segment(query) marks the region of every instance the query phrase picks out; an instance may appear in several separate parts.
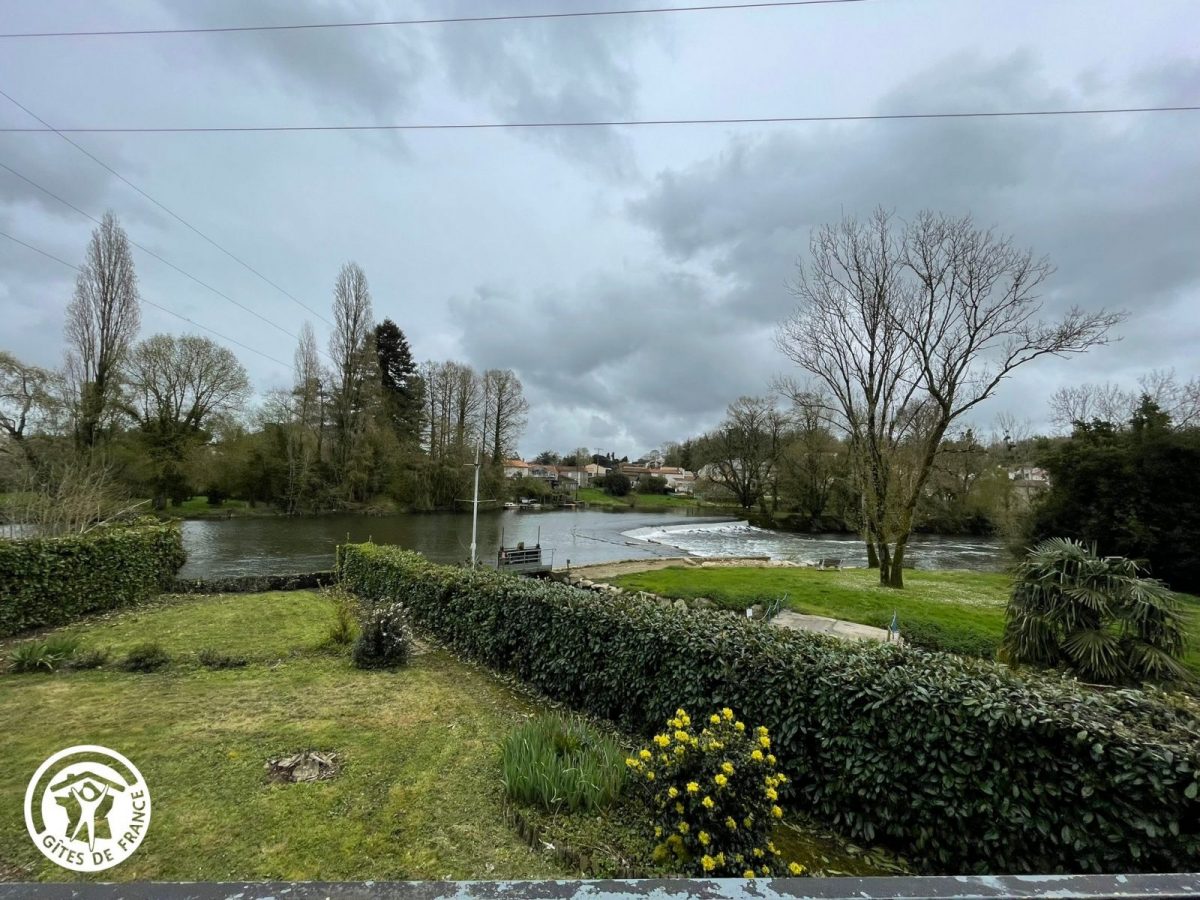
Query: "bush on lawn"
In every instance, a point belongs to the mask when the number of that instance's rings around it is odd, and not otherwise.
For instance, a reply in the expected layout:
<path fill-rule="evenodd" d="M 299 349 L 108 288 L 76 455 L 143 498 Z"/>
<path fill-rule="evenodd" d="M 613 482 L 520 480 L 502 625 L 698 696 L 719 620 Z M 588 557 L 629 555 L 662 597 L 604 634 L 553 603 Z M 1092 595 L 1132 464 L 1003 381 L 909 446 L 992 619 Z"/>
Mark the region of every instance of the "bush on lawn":
<path fill-rule="evenodd" d="M 1200 848 L 1197 718 L 1139 690 L 1092 692 L 1060 678 L 1014 673 L 1001 666 L 896 645 L 856 644 L 768 627 L 716 611 L 680 611 L 631 597 L 603 596 L 557 584 L 431 564 L 417 553 L 367 544 L 339 547 L 338 568 L 343 586 L 369 601 L 404 602 L 415 622 L 465 656 L 516 676 L 555 698 L 646 736 L 676 708 L 732 707 L 746 720 L 768 726 L 782 767 L 794 775 L 783 795 L 853 837 L 898 845 L 927 868 L 958 872 L 1018 872 L 1183 871 L 1192 868 Z"/>
<path fill-rule="evenodd" d="M 157 671 L 170 663 L 170 655 L 156 642 L 144 642 L 133 647 L 128 653 L 120 665 L 124 671 L 141 673 Z"/>
<path fill-rule="evenodd" d="M 785 865 L 769 836 L 777 819 L 782 818 L 778 790 L 788 779 L 777 770 L 768 729 L 762 726 L 750 729 L 727 707 L 694 727 L 685 709 L 678 709 L 664 730 L 627 762 L 644 788 L 656 817 L 654 859 L 661 864 L 669 861 L 699 876 L 750 877 L 803 873 L 804 868 L 795 862 Z"/>
<path fill-rule="evenodd" d="M 550 714 L 539 716 L 508 733 L 502 747 L 502 781 L 509 797 L 520 804 L 540 807 L 551 812 L 596 812 L 609 806 L 620 794 L 627 778 L 623 752 L 614 740 L 578 718 Z"/>
<path fill-rule="evenodd" d="M 9 654 L 9 671 L 17 673 L 53 672 L 67 665 L 78 650 L 79 642 L 76 637 L 60 635 L 41 640 L 23 642 L 15 647 Z"/>
<path fill-rule="evenodd" d="M 107 663 L 110 657 L 110 651 L 106 648 L 97 648 L 78 652 L 66 662 L 65 667 L 74 670 L 87 670 L 101 668 Z"/>
<path fill-rule="evenodd" d="M 247 666 L 248 662 L 247 657 L 230 654 L 211 648 L 204 648 L 198 652 L 198 660 L 202 666 L 211 669 L 222 669 L 241 668 Z"/>
<path fill-rule="evenodd" d="M 61 537 L 0 540 L 0 637 L 37 627 L 62 625 L 90 612 L 120 607 L 152 597 L 166 588 L 185 559 L 179 529 L 174 524 L 153 523 L 124 527 L 107 527 L 86 534 Z"/>
<path fill-rule="evenodd" d="M 355 666 L 364 669 L 392 668 L 405 665 L 410 657 L 412 637 L 404 606 L 398 603 L 374 607 L 366 613 L 360 627 L 360 633 L 353 646 L 352 656 Z"/>

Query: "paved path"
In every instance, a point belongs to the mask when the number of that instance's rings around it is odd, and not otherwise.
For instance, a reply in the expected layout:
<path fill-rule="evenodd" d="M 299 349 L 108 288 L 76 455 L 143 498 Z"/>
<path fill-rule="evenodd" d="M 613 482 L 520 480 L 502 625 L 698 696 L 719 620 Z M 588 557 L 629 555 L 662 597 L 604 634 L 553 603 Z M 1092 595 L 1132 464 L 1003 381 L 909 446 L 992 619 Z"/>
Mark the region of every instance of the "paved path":
<path fill-rule="evenodd" d="M 810 631 L 847 639 L 886 641 L 889 634 L 886 629 L 819 616 L 801 614 L 788 610 L 783 610 L 772 619 L 772 625 L 799 631 Z"/>

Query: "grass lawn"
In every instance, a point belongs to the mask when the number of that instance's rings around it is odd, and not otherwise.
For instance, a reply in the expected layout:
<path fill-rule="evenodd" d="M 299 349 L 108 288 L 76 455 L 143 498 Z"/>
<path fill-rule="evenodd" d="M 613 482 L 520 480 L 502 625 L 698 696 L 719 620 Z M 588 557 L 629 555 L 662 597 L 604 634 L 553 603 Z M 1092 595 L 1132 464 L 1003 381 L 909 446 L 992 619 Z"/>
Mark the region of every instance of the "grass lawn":
<path fill-rule="evenodd" d="M 631 493 L 623 497 L 612 496 L 597 488 L 583 488 L 578 491 L 578 499 L 596 507 L 627 508 L 643 510 L 667 510 L 693 508 L 707 505 L 691 496 L 667 494 L 661 495 Z"/>
<path fill-rule="evenodd" d="M 883 627 L 897 614 L 903 636 L 921 646 L 986 657 L 993 656 L 1002 636 L 1010 581 L 1005 574 L 964 571 L 905 571 L 905 588 L 899 591 L 878 586 L 878 572 L 864 569 L 827 571 L 805 568 L 760 568 L 748 567 L 710 568 L 675 567 L 649 572 L 624 575 L 608 579 L 624 588 L 649 591 L 665 596 L 692 598 L 706 596 L 725 606 L 741 609 L 753 603 L 787 595 L 786 606 L 794 611 Z M 1200 598 L 1180 594 L 1192 639 L 1183 662 L 1200 676 Z"/>
<path fill-rule="evenodd" d="M 186 518 L 218 518 L 239 517 L 248 515 L 271 514 L 275 512 L 270 506 L 265 504 L 251 508 L 247 500 L 225 499 L 220 505 L 214 506 L 208 504 L 206 495 L 192 497 L 179 504 L 169 503 L 163 513 L 170 516 Z"/>
<path fill-rule="evenodd" d="M 613 874 L 643 846 L 640 813 L 627 802 L 606 816 L 552 816 L 527 810 L 521 813 L 557 850 L 532 849 L 514 826 L 500 784 L 499 743 L 504 733 L 543 707 L 495 677 L 440 650 L 419 651 L 409 666 L 394 672 L 355 670 L 346 651 L 326 648 L 328 629 L 335 620 L 335 601 L 323 592 L 299 592 L 171 597 L 69 626 L 55 633 L 79 636 L 84 650 L 107 648 L 115 661 L 136 644 L 154 640 L 173 657 L 168 669 L 149 674 L 127 673 L 110 664 L 96 670 L 0 676 L 0 880 L 243 880 L 495 879 L 580 877 L 578 860 L 587 857 L 592 873 Z M 89 742 L 107 746 L 130 757 L 148 781 L 154 802 L 151 827 L 141 848 L 118 867 L 92 876 L 76 875 L 45 860 L 29 840 L 21 812 L 27 781 L 40 763 L 58 749 Z M 817 828 L 792 825 L 786 839 L 810 868 L 868 874 L 895 871 L 895 862 L 850 848 Z M 333 781 L 277 785 L 264 780 L 265 761 L 307 749 L 337 752 L 345 767 Z M 248 658 L 246 668 L 210 670 L 200 666 L 196 654 L 205 647 Z M 18 640 L 0 641 L 3 656 Z"/>

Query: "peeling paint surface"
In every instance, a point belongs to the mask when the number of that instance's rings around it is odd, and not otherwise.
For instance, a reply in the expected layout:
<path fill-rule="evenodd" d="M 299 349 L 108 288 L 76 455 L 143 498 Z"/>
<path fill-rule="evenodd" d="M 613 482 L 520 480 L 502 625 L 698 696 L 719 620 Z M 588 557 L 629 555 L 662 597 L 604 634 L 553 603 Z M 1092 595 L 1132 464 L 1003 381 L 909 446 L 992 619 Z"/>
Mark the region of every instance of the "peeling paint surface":
<path fill-rule="evenodd" d="M 1148 875 L 1101 875 L 884 877 L 808 879 L 689 879 L 483 882 L 376 882 L 37 884 L 0 883 L 0 900 L 269 900 L 606 900 L 631 897 L 651 900 L 797 900 L 804 897 L 819 900 L 1000 900 L 1004 898 L 1061 898 L 1083 900 L 1106 898 L 1200 898 L 1200 874 L 1156 874 Z"/>

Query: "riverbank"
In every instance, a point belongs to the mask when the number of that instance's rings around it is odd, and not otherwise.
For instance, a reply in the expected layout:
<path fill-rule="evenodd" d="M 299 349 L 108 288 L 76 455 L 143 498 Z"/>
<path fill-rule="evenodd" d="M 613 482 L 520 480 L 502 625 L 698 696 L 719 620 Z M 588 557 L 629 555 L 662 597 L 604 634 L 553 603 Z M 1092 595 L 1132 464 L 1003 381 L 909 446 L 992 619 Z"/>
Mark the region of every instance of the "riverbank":
<path fill-rule="evenodd" d="M 664 561 L 622 563 L 612 574 L 587 574 L 588 578 L 610 582 L 625 589 L 651 592 L 662 596 L 687 599 L 706 597 L 717 605 L 740 610 L 754 604 L 783 598 L 783 607 L 799 614 L 821 616 L 885 629 L 896 616 L 902 638 L 924 648 L 994 659 L 1002 638 L 1011 580 L 1006 574 L 955 570 L 906 570 L 904 590 L 880 587 L 877 570 L 859 569 L 826 570 L 771 562 Z M 1200 597 L 1179 593 L 1191 640 L 1182 661 L 1193 674 L 1200 676 Z"/>

